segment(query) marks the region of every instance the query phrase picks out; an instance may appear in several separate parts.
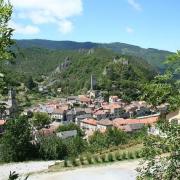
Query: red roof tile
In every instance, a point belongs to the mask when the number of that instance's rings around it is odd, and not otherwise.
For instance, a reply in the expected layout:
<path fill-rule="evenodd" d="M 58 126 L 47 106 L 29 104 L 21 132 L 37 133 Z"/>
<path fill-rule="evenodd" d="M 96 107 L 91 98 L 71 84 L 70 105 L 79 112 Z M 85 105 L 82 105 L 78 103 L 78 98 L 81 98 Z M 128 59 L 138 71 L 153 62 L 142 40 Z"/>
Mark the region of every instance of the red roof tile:
<path fill-rule="evenodd" d="M 96 126 L 97 125 L 97 121 L 94 119 L 85 119 L 81 122 L 88 124 Z"/>
<path fill-rule="evenodd" d="M 154 117 L 149 117 L 141 119 L 124 119 L 118 118 L 114 120 L 113 121 L 114 126 L 120 126 L 130 124 L 145 124 L 145 125 L 149 124 L 153 124 L 157 122 L 159 118 L 159 116 L 152 116 Z"/>

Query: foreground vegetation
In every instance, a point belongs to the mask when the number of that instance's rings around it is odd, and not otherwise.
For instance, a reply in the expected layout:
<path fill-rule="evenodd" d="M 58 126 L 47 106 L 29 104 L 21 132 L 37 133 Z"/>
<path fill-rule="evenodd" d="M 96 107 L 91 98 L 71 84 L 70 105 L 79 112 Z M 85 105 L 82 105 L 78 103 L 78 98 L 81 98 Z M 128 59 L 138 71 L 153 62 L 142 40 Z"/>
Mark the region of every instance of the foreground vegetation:
<path fill-rule="evenodd" d="M 57 131 L 63 131 L 67 129 L 70 130 L 74 130 L 74 129 L 78 130 L 78 134 L 76 137 L 65 139 L 61 139 L 55 135 L 44 137 L 45 136 L 36 135 L 36 140 L 34 139 L 35 135 L 32 137 L 32 130 L 29 119 L 24 116 L 17 119 L 13 119 L 8 121 L 5 127 L 6 130 L 1 139 L 0 154 L 0 160 L 3 162 L 7 162 L 33 160 L 41 159 L 48 160 L 66 159 L 72 158 L 76 158 L 80 155 L 89 153 L 90 154 L 101 153 L 108 150 L 118 149 L 119 145 L 121 147 L 125 146 L 126 147 L 130 147 L 137 144 L 142 143 L 143 138 L 146 136 L 146 130 L 143 130 L 136 133 L 130 135 L 120 130 L 116 129 L 109 129 L 103 134 L 97 131 L 89 140 L 89 142 L 83 139 L 83 133 L 81 129 L 77 126 L 72 124 L 67 125 L 62 128 L 62 127 Z"/>

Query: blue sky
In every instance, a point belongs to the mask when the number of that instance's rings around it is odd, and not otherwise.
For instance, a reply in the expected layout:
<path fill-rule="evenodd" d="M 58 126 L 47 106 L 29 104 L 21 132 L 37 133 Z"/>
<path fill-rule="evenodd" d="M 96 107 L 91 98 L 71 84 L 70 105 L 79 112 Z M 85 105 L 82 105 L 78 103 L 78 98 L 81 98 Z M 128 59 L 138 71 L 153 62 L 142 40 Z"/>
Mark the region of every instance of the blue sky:
<path fill-rule="evenodd" d="M 21 39 L 40 39 L 63 40 L 83 41 L 102 42 L 120 42 L 138 45 L 145 48 L 155 48 L 173 51 L 180 49 L 180 21 L 179 23 L 180 15 L 180 0 L 22 0 L 11 0 L 11 2 L 14 6 L 14 10 L 13 17 L 10 24 L 15 30 L 14 38 Z"/>

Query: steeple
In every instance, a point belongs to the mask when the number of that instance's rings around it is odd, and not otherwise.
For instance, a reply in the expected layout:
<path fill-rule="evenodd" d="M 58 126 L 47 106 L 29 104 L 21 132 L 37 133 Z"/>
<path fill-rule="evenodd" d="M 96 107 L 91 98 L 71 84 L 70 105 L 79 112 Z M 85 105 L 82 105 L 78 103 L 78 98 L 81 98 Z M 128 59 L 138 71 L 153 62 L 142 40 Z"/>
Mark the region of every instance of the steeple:
<path fill-rule="evenodd" d="M 17 109 L 16 94 L 15 90 L 12 88 L 10 88 L 8 94 L 8 99 L 7 103 L 9 111 L 10 116 L 11 115 L 15 113 Z"/>
<path fill-rule="evenodd" d="M 91 73 L 91 90 L 93 90 L 93 75 Z"/>

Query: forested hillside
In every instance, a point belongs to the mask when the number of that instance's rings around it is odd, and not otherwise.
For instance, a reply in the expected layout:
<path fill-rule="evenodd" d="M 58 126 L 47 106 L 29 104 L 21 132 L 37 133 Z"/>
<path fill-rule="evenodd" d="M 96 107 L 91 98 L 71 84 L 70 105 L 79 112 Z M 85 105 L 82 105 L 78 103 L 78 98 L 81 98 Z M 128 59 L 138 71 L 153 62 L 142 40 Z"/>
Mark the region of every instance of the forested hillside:
<path fill-rule="evenodd" d="M 63 94 L 76 94 L 80 93 L 85 92 L 90 89 L 90 78 L 92 74 L 96 80 L 96 89 L 102 90 L 111 93 L 119 95 L 123 97 L 128 100 L 136 99 L 140 92 L 140 87 L 143 83 L 148 81 L 152 78 L 156 71 L 154 68 L 143 59 L 139 57 L 133 56 L 121 55 L 105 48 L 86 49 L 76 50 L 55 50 L 49 49 L 32 47 L 28 48 L 20 49 L 17 53 L 17 57 L 13 64 L 6 64 L 5 66 L 22 75 L 23 79 L 21 80 L 26 82 L 29 77 L 32 76 L 34 80 L 39 80 L 42 76 L 47 78 L 43 78 L 43 85 L 56 92 L 57 88 L 61 88 Z"/>
<path fill-rule="evenodd" d="M 25 48 L 34 47 L 38 47 L 45 48 L 53 50 L 77 50 L 82 49 L 101 48 L 105 48 L 113 50 L 114 52 L 126 55 L 131 55 L 135 56 L 140 57 L 146 60 L 147 62 L 155 67 L 159 68 L 159 70 L 164 70 L 165 66 L 164 61 L 167 57 L 168 56 L 172 54 L 171 52 L 149 48 L 149 49 L 142 48 L 138 46 L 131 45 L 123 43 L 110 43 L 105 44 L 88 42 L 80 43 L 81 42 L 65 41 L 59 41 L 39 40 L 17 40 L 17 45 L 20 47 Z"/>

